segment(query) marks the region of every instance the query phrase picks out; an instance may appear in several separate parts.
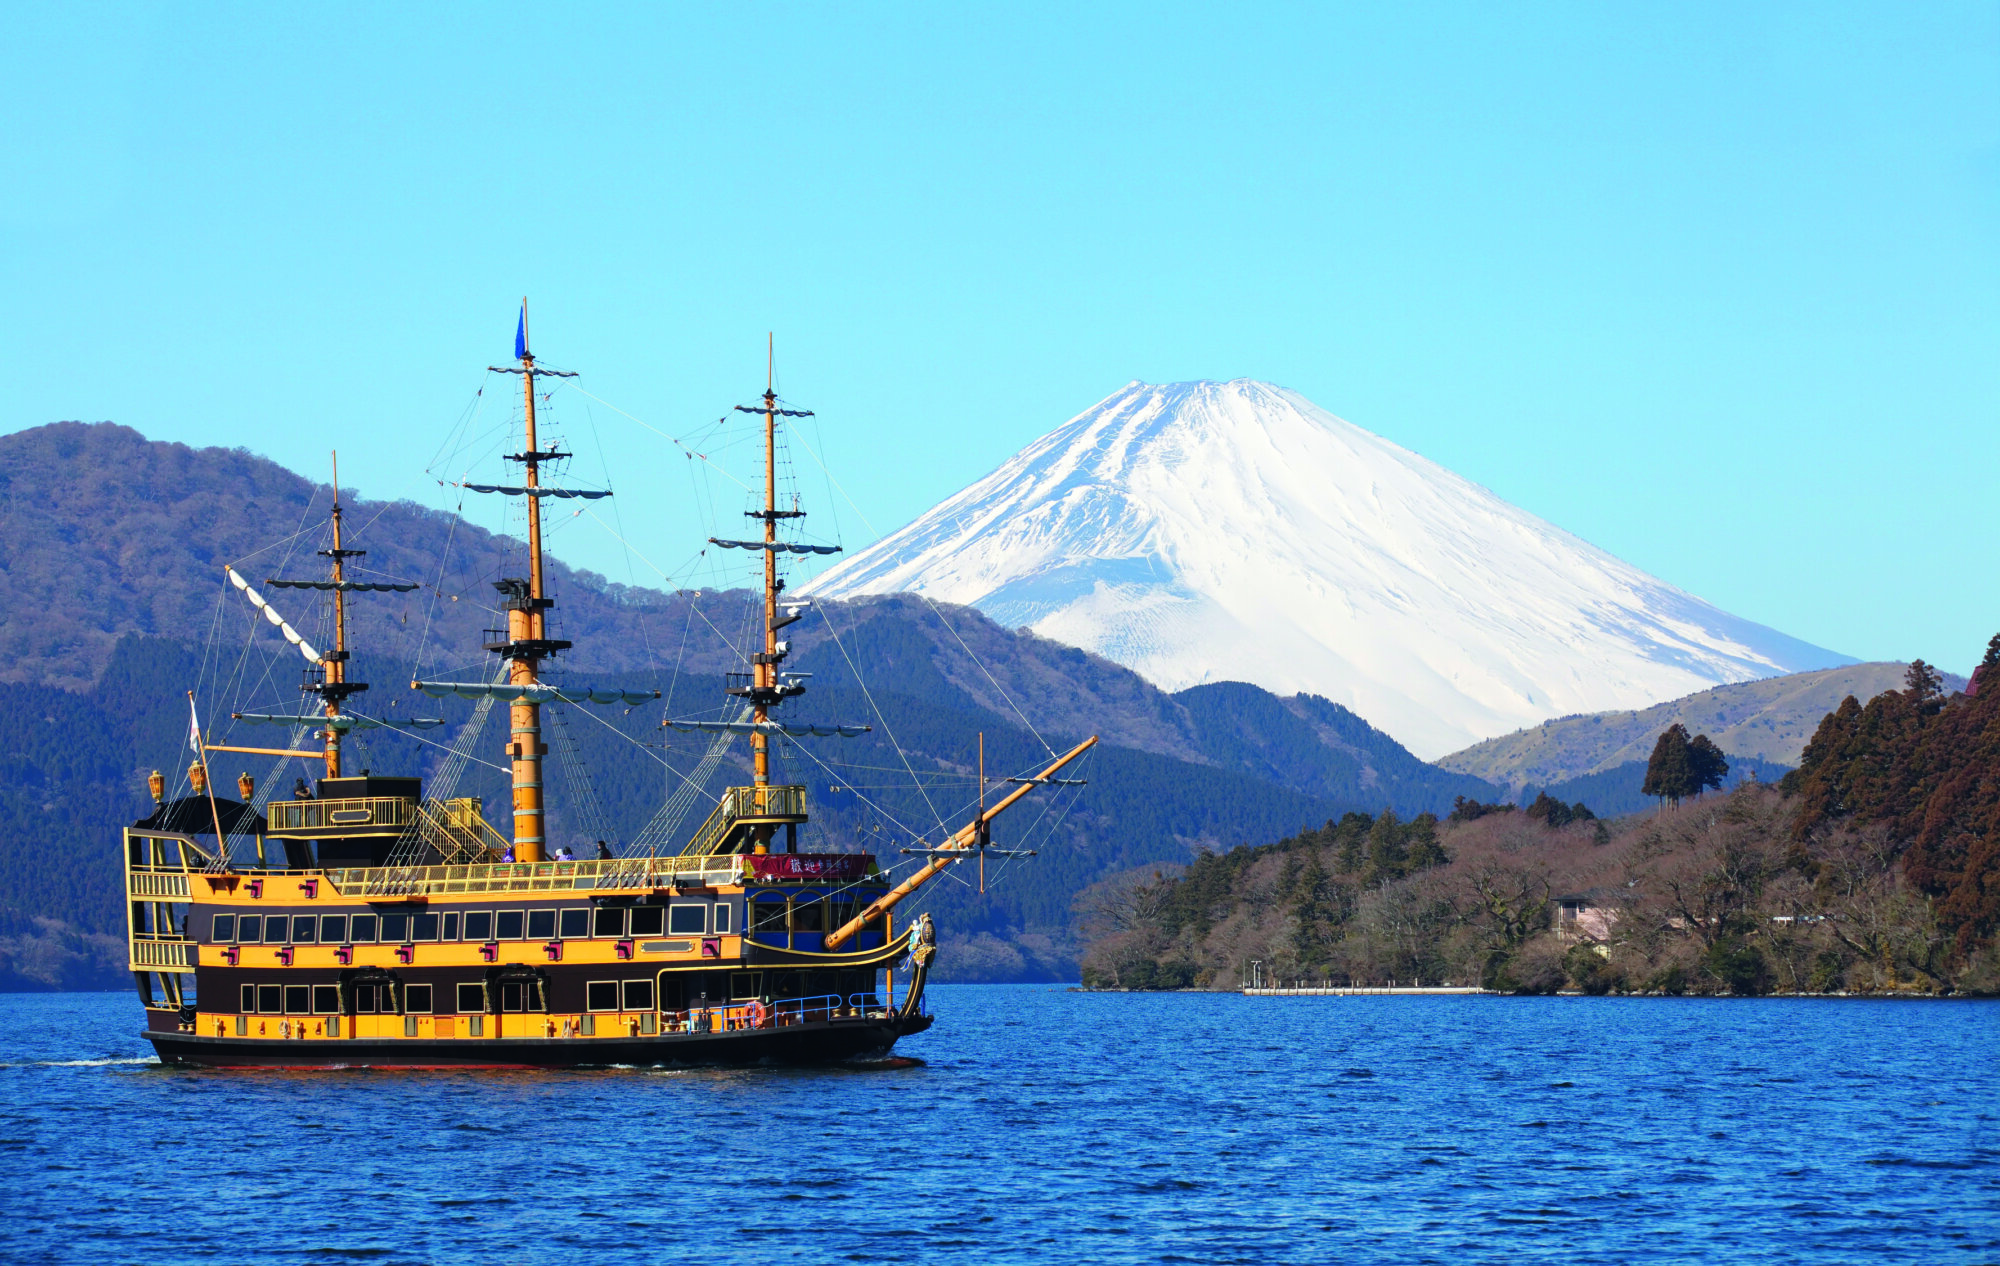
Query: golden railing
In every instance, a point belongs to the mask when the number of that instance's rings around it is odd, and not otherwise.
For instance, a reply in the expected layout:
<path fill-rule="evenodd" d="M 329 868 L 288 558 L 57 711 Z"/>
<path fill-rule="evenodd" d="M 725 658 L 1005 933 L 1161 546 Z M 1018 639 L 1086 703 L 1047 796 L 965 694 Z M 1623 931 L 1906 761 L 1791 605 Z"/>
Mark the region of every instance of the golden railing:
<path fill-rule="evenodd" d="M 342 896 L 400 896 L 654 888 L 691 883 L 708 886 L 738 882 L 744 872 L 741 856 L 715 858 L 683 856 L 554 862 L 498 863 L 405 867 L 328 869 L 324 873 L 329 885 Z"/>
<path fill-rule="evenodd" d="M 134 970 L 159 970 L 192 971 L 196 965 L 196 944 L 184 938 L 176 937 L 156 937 L 135 933 L 130 936 L 130 967 Z"/>
<path fill-rule="evenodd" d="M 698 857 L 711 855 L 725 840 L 731 828 L 740 820 L 773 817 L 804 817 L 806 813 L 806 789 L 802 784 L 762 787 L 732 787 L 727 790 L 715 809 L 682 851 L 681 857 Z"/>
<path fill-rule="evenodd" d="M 414 803 L 406 797 L 358 797 L 321 800 L 272 801 L 265 808 L 270 832 L 307 829 L 408 826 L 414 815 Z"/>
<path fill-rule="evenodd" d="M 186 869 L 159 870 L 145 869 L 132 864 L 128 869 L 128 895 L 135 898 L 184 901 L 190 899 L 189 877 Z"/>

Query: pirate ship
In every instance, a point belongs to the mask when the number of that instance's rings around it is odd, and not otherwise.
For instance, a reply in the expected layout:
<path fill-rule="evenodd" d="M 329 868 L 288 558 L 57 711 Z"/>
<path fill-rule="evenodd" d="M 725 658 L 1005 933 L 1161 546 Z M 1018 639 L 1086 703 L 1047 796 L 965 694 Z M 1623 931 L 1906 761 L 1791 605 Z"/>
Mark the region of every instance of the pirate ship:
<path fill-rule="evenodd" d="M 544 482 L 544 470 L 568 454 L 538 445 L 537 383 L 568 374 L 538 365 L 528 345 L 525 303 L 511 363 L 492 371 L 520 377 L 525 432 L 517 483 L 462 486 L 524 503 L 526 575 L 497 581 L 507 624 L 483 642 L 498 664 L 493 681 L 414 680 L 413 692 L 474 700 L 476 718 L 505 705 L 512 811 L 506 835 L 487 822 L 479 799 L 429 794 L 420 776 L 347 771 L 342 747 L 357 727 L 439 727 L 441 718 L 390 720 L 357 715 L 349 703 L 369 685 L 350 678 L 348 601 L 373 593 L 412 591 L 416 581 L 353 579 L 336 478 L 325 576 L 265 579 L 263 588 L 321 594 L 331 607 L 332 650 L 320 651 L 234 566 L 226 579 L 307 662 L 302 690 L 316 705 L 297 714 L 234 713 L 234 721 L 293 726 L 290 747 L 209 742 L 189 693 L 191 761 L 183 793 L 169 800 L 162 774 L 149 779 L 156 811 L 123 832 L 131 964 L 151 1041 L 165 1063 L 208 1066 L 567 1066 L 816 1062 L 876 1056 L 933 1024 L 924 989 L 936 948 L 930 918 L 899 919 L 898 905 L 958 861 L 977 858 L 983 875 L 993 819 L 1037 788 L 1077 782 L 1057 776 L 1096 740 L 1061 754 L 989 805 L 982 759 L 977 807 L 964 826 L 902 853 L 919 858 L 901 883 L 867 851 L 798 852 L 798 827 L 808 821 L 807 787 L 771 781 L 773 741 L 852 737 L 868 726 L 779 719 L 779 710 L 806 692 L 805 674 L 787 670 L 787 630 L 810 605 L 784 599 L 783 562 L 792 555 L 838 548 L 788 539 L 782 530 L 804 514 L 779 505 L 775 456 L 778 427 L 807 412 L 782 407 L 769 379 L 759 404 L 735 407 L 762 423 L 764 491 L 750 539 L 710 538 L 714 547 L 762 553 L 761 647 L 728 683 L 732 714 L 720 720 L 667 720 L 666 727 L 750 743 L 750 785 L 728 787 L 678 851 L 659 847 L 575 860 L 546 846 L 544 707 L 641 704 L 658 693 L 548 683 L 543 667 L 572 643 L 550 637 L 542 548 L 544 499 L 610 495 Z M 235 800 L 218 793 L 208 763 L 215 751 L 311 762 L 324 775 L 281 800 L 240 777 Z"/>

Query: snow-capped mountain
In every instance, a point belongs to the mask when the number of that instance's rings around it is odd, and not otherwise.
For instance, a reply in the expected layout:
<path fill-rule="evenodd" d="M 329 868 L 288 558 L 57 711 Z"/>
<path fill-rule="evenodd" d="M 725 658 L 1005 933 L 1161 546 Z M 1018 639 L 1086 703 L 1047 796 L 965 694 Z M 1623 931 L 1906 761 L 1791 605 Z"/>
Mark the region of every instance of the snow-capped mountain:
<path fill-rule="evenodd" d="M 1443 467 L 1328 413 L 1296 393 L 1258 381 L 1131 384 L 1026 448 L 994 472 L 815 580 L 806 591 L 832 597 L 905 590 L 976 607 L 996 620 L 1106 655 L 1171 690 L 1214 680 L 1245 680 L 1280 693 L 1313 692 L 1345 705 L 1428 759 L 1557 715 L 1648 706 L 1718 684 L 1855 662 L 1724 612 L 1523 511 Z"/>

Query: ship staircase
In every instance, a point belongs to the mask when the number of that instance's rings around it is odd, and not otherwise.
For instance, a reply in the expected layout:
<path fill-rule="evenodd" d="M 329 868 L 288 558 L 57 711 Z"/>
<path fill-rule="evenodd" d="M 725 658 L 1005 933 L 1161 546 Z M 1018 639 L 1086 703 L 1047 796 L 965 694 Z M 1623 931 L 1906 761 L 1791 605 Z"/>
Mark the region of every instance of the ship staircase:
<path fill-rule="evenodd" d="M 417 890 L 429 865 L 460 865 L 497 860 L 508 847 L 508 842 L 484 820 L 481 799 L 467 797 L 441 800 L 429 799 L 415 803 L 410 821 L 387 860 L 389 865 L 372 872 L 366 895 L 394 895 Z"/>
<path fill-rule="evenodd" d="M 802 785 L 733 786 L 727 790 L 715 809 L 679 854 L 684 857 L 702 857 L 751 851 L 752 842 L 762 829 L 785 825 L 791 829 L 806 821 L 806 788 Z"/>

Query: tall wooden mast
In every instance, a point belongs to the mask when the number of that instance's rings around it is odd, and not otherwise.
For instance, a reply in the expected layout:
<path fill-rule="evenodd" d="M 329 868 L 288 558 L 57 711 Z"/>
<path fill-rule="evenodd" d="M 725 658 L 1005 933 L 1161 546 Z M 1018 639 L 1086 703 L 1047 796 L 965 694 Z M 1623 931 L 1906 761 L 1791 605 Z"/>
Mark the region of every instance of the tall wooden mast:
<path fill-rule="evenodd" d="M 754 664 L 756 685 L 761 691 L 754 696 L 753 719 L 760 724 L 768 719 L 768 701 L 776 684 L 777 662 L 777 598 L 778 590 L 776 536 L 777 511 L 775 477 L 775 446 L 774 335 L 767 333 L 767 390 L 763 393 L 765 430 L 765 501 L 763 518 L 764 564 L 764 645 Z M 761 727 L 753 733 L 754 779 L 761 808 L 769 781 L 769 738 Z"/>
<path fill-rule="evenodd" d="M 331 556 L 335 626 L 335 643 L 332 655 L 324 657 L 325 686 L 335 688 L 323 691 L 327 727 L 324 732 L 326 778 L 341 778 L 341 732 L 337 724 L 343 693 L 337 688 L 346 684 L 346 661 L 348 657 L 345 620 L 344 561 L 350 553 L 344 548 L 342 508 L 340 501 L 336 450 L 332 455 L 333 502 L 332 507 L 332 549 L 322 552 Z"/>
<path fill-rule="evenodd" d="M 524 589 L 516 582 L 502 590 L 507 593 L 509 685 L 528 686 L 538 685 L 540 660 L 552 648 L 546 639 L 545 610 L 552 603 L 545 597 L 539 489 L 539 464 L 554 455 L 538 450 L 534 357 L 528 345 L 524 298 L 517 352 L 524 389 L 525 449 L 519 460 L 524 461 L 530 574 Z M 511 704 L 511 724 L 508 748 L 512 774 L 513 838 L 516 860 L 526 862 L 544 859 L 544 816 L 543 757 L 548 750 L 541 740 L 540 703 L 518 699 Z"/>
<path fill-rule="evenodd" d="M 317 551 L 319 555 L 330 559 L 335 621 L 335 642 L 332 651 L 320 657 L 318 669 L 307 674 L 304 690 L 321 697 L 326 726 L 322 734 L 326 778 L 342 778 L 342 705 L 347 696 L 368 690 L 368 683 L 351 681 L 347 669 L 349 657 L 345 609 L 346 594 L 345 559 L 364 557 L 367 551 L 346 548 L 344 537 L 343 509 L 340 502 L 336 453 L 333 460 L 332 548 Z M 327 586 L 313 582 L 273 581 L 267 582 L 279 586 L 308 584 L 322 588 Z"/>

